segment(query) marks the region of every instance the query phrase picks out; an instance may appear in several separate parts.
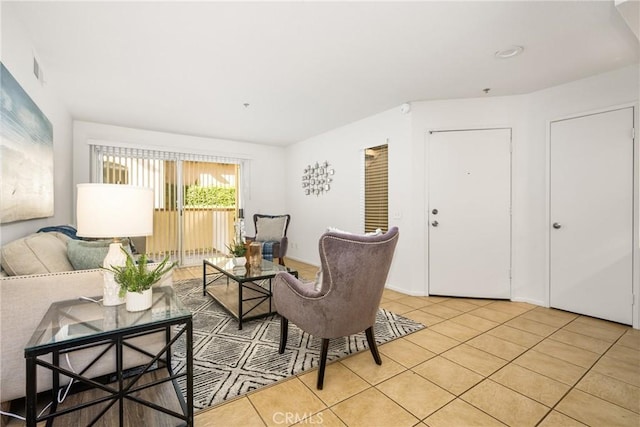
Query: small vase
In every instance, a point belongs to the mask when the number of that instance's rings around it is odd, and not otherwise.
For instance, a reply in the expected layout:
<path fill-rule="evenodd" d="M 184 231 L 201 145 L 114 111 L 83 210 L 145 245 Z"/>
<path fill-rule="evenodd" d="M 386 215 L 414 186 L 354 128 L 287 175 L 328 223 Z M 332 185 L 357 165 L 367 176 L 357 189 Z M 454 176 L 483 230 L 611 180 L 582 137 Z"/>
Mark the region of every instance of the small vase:
<path fill-rule="evenodd" d="M 250 255 L 249 262 L 251 268 L 260 268 L 262 261 L 262 244 L 259 242 L 251 242 L 249 250 Z"/>
<path fill-rule="evenodd" d="M 248 263 L 250 264 L 250 246 L 251 242 L 250 241 L 246 241 L 248 242 L 245 242 L 245 260 L 246 260 L 245 264 Z"/>
<path fill-rule="evenodd" d="M 242 256 L 243 257 L 237 257 L 233 258 L 233 262 L 234 266 L 236 266 L 241 267 L 245 265 L 247 260 L 246 257 Z"/>
<path fill-rule="evenodd" d="M 141 293 L 135 292 L 127 292 L 126 297 L 126 310 L 131 312 L 142 311 L 150 308 L 152 304 L 152 288 L 146 290 Z"/>

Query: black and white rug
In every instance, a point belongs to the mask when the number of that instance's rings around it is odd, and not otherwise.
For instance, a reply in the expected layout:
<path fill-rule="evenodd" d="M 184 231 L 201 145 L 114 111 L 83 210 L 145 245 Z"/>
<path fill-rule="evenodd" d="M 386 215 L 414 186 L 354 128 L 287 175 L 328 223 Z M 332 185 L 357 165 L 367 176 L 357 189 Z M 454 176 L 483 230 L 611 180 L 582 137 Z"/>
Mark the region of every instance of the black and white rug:
<path fill-rule="evenodd" d="M 209 295 L 203 296 L 201 278 L 174 282 L 174 288 L 181 301 L 193 312 L 194 372 L 194 406 L 196 410 L 203 409 L 315 367 L 319 365 L 320 339 L 307 335 L 290 322 L 287 347 L 283 355 L 278 354 L 280 327 L 280 318 L 276 315 L 244 322 L 242 330 L 238 330 L 238 323 L 217 303 Z M 422 324 L 387 311 L 381 308 L 378 313 L 374 330 L 376 341 L 380 344 L 424 328 Z M 364 333 L 330 341 L 328 361 L 368 349 Z M 184 339 L 177 345 L 173 355 L 172 363 L 175 370 L 185 369 Z M 179 383 L 185 395 L 184 383 Z"/>

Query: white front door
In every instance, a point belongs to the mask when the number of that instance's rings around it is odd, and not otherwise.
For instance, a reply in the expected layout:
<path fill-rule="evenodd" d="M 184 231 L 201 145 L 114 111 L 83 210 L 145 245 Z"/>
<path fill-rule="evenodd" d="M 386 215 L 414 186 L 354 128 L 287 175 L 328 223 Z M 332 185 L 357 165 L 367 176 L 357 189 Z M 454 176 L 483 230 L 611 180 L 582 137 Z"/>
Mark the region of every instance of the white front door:
<path fill-rule="evenodd" d="M 633 175 L 633 108 L 629 107 L 612 111 L 552 122 L 550 130 L 550 305 L 557 308 L 627 324 L 632 324 Z"/>
<path fill-rule="evenodd" d="M 511 129 L 485 129 L 480 130 L 446 131 L 431 133 L 428 139 L 429 191 L 428 197 L 429 239 L 429 294 L 436 295 L 494 298 L 510 298 L 511 198 Z"/>

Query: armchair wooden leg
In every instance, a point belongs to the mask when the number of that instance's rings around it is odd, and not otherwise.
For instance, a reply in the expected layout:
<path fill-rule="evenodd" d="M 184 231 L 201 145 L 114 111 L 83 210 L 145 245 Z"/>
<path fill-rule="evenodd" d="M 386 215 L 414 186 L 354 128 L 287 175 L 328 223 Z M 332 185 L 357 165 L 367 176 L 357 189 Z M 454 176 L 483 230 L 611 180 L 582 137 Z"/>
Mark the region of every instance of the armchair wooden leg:
<path fill-rule="evenodd" d="M 283 266 L 285 266 L 284 259 L 284 257 L 279 257 L 279 264 Z"/>
<path fill-rule="evenodd" d="M 322 341 L 322 346 L 320 360 L 320 365 L 318 373 L 317 382 L 317 389 L 322 391 L 323 387 L 324 375 L 325 371 L 327 355 L 328 353 L 329 339 L 323 338 Z"/>
<path fill-rule="evenodd" d="M 380 357 L 374 337 L 373 326 L 368 328 L 365 330 L 367 340 L 370 350 L 377 365 L 381 365 L 382 361 Z"/>
<path fill-rule="evenodd" d="M 281 324 L 280 337 L 279 354 L 283 354 L 284 352 L 288 336 L 288 321 L 285 317 L 281 317 Z"/>

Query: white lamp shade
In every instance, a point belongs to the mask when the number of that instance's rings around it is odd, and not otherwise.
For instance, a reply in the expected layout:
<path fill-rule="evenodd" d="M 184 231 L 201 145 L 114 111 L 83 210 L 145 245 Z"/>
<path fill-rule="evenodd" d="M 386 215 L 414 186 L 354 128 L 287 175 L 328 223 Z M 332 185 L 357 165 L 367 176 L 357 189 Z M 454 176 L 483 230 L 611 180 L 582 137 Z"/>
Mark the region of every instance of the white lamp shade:
<path fill-rule="evenodd" d="M 153 228 L 154 197 L 153 190 L 149 188 L 117 184 L 102 184 L 86 183 L 77 185 L 77 235 L 81 237 L 109 238 L 153 235 Z"/>

